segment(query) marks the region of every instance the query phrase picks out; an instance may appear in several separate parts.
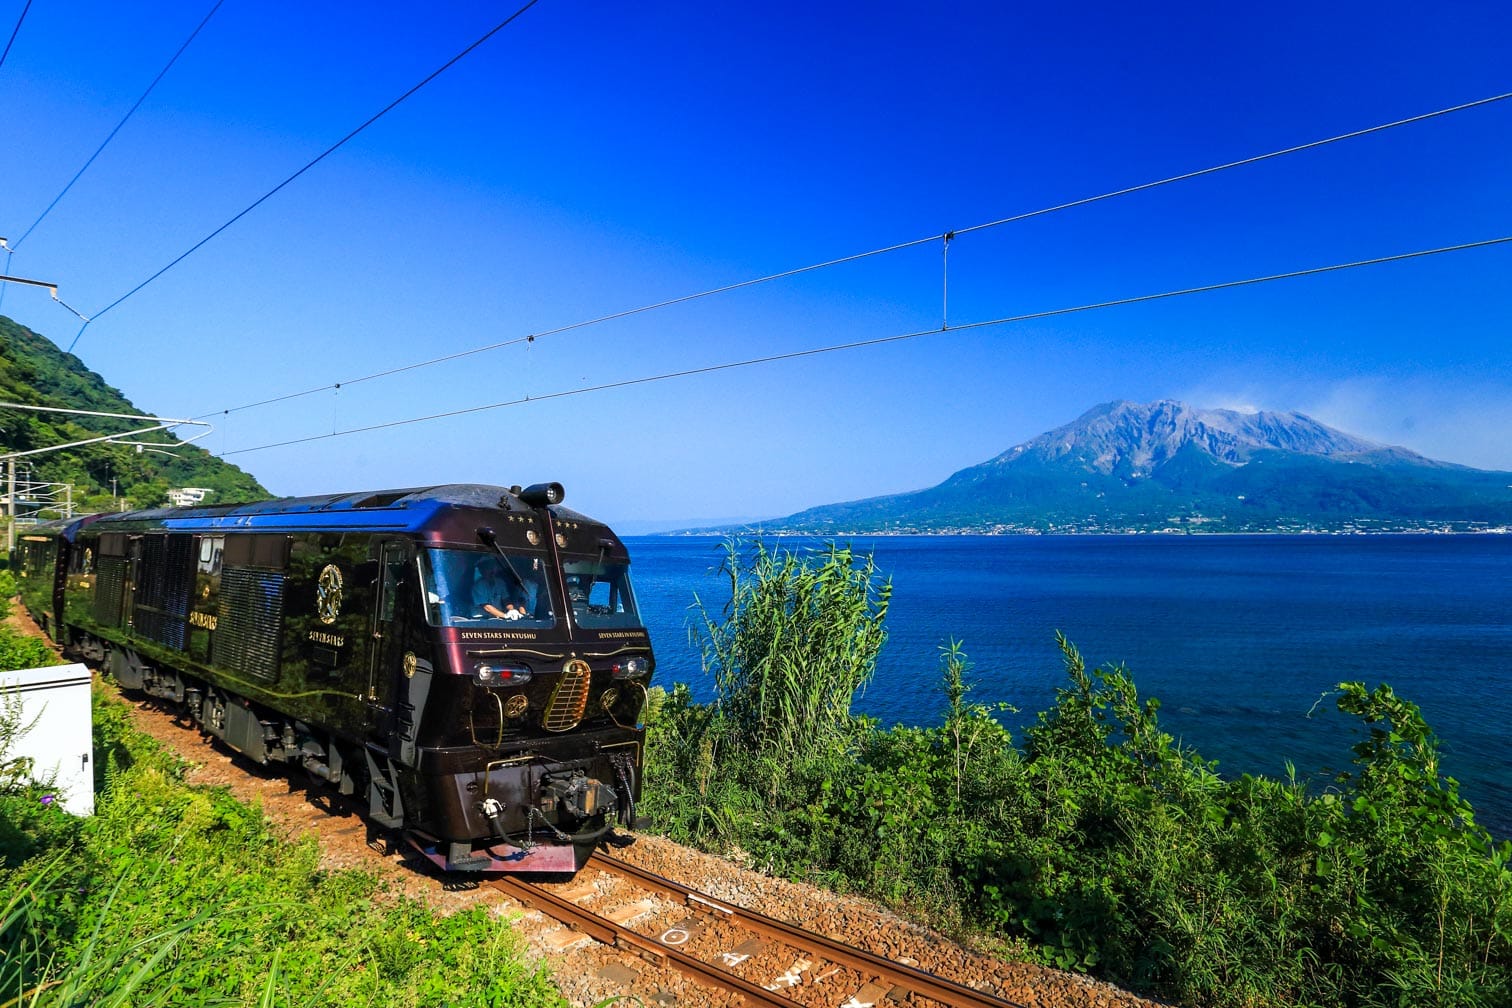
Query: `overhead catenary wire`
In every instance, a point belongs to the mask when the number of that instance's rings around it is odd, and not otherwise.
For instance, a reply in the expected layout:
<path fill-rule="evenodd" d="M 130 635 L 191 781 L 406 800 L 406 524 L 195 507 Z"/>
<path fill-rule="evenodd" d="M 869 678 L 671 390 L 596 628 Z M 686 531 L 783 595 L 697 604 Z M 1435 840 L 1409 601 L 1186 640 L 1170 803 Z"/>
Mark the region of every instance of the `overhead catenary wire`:
<path fill-rule="evenodd" d="M 26 1 L 3 51 L 0 54 L 0 67 L 3 67 L 6 60 L 30 8 L 32 0 L 26 0 Z"/>
<path fill-rule="evenodd" d="M 925 336 L 950 334 L 1105 309 L 1312 276 L 1512 243 L 1512 235 L 1489 239 L 1236 280 L 1084 304 L 944 327 L 922 330 L 673 371 L 660 374 L 620 380 L 539 395 L 529 395 L 500 402 L 393 421 L 222 452 L 221 457 L 290 446 L 474 414 L 509 407 L 619 389 L 640 385 L 912 340 Z"/>
<path fill-rule="evenodd" d="M 200 416 L 221 415 L 271 405 L 347 386 L 412 371 L 633 316 L 932 243 L 939 242 L 948 250 L 949 243 L 959 236 L 1019 222 L 1278 158 L 1488 105 L 1512 98 L 1510 91 L 1365 128 L 1187 172 L 990 221 L 787 270 L 592 318 L 524 336 L 519 336 L 303 390 L 205 413 Z"/>
<path fill-rule="evenodd" d="M 844 257 L 763 277 L 740 282 L 635 308 L 628 309 L 538 332 L 393 368 L 356 378 L 344 380 L 257 402 L 215 411 L 202 416 L 225 414 L 276 403 L 363 382 L 423 368 L 523 343 L 529 344 L 539 339 L 641 314 L 752 286 L 907 248 L 938 239 L 932 238 L 908 242 L 886 248 Z"/>
<path fill-rule="evenodd" d="M 216 0 L 212 8 L 199 23 L 148 86 L 142 94 L 63 188 L 13 245 L 16 250 L 73 187 L 147 98 L 219 9 L 225 0 Z"/>
<path fill-rule="evenodd" d="M 450 59 L 285 179 L 171 261 L 131 289 L 94 313 L 71 342 L 68 351 L 72 351 L 88 325 L 114 309 L 172 269 L 347 143 L 513 22 L 536 4 L 540 0 L 528 0 L 524 4 Z"/>
<path fill-rule="evenodd" d="M 1212 174 L 1218 172 L 1261 162 L 1380 132 L 1503 101 L 1512 97 L 1511 91 L 1445 108 L 1251 157 L 1246 158 L 1122 189 L 965 228 L 955 229 L 954 234 L 959 235 L 1022 221 L 1041 216 Z"/>
<path fill-rule="evenodd" d="M 10 35 L 3 52 L 0 52 L 0 68 L 4 65 L 31 5 L 31 0 L 27 0 Z M 8 243 L 6 239 L 0 238 L 0 248 L 6 252 L 6 264 L 4 271 L 7 275 L 10 271 L 10 260 L 14 250 Z M 3 305 L 5 285 L 0 282 L 0 305 Z"/>

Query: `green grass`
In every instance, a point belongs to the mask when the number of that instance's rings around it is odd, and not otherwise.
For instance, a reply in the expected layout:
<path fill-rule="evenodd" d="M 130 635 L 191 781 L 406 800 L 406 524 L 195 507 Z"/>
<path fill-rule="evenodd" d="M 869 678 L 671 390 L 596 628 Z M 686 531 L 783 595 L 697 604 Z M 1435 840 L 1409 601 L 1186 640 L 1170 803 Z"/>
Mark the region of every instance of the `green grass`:
<path fill-rule="evenodd" d="M 369 873 L 322 871 L 314 841 L 289 842 L 273 831 L 258 810 L 236 802 L 225 791 L 187 786 L 173 759 L 127 728 L 118 706 L 107 702 L 96 717 L 97 748 L 110 768 L 93 818 L 52 833 L 36 832 L 24 856 L 0 871 L 0 1008 L 58 1008 L 77 1005 L 290 1006 L 556 1006 L 565 1004 L 541 966 L 528 962 L 510 924 L 480 909 L 441 917 L 419 902 L 387 891 Z M 5 800 L 36 801 L 38 796 L 14 785 Z"/>
<path fill-rule="evenodd" d="M 37 638 L 15 633 L 7 624 L 0 623 L 0 670 L 38 668 L 59 664 L 59 660 L 45 642 Z M 0 621 L 6 618 L 11 611 L 17 590 L 13 573 L 8 570 L 0 570 Z"/>

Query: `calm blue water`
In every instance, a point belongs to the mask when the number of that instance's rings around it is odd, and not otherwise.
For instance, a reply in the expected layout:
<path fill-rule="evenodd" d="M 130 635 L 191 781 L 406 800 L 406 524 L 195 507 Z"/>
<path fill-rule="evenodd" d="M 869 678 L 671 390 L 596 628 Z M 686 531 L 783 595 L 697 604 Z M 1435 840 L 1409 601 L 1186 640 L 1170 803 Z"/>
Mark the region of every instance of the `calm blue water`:
<path fill-rule="evenodd" d="M 870 551 L 895 584 L 887 644 L 875 678 L 856 708 L 887 723 L 932 724 L 940 719 L 939 646 L 959 639 L 974 665 L 974 702 L 1008 702 L 1022 712 L 1007 723 L 1020 726 L 1054 703 L 1054 690 L 1066 682 L 1053 635 L 1058 628 L 1079 647 L 1089 666 L 1125 663 L 1144 697 L 1160 698 L 1162 726 L 1233 776 L 1245 772 L 1281 775 L 1288 759 L 1303 777 L 1345 767 L 1363 728 L 1320 698 L 1342 680 L 1388 683 L 1420 707 L 1442 742 L 1445 772 L 1457 778 L 1484 824 L 1500 837 L 1512 837 L 1512 763 L 1503 733 L 1512 719 L 1512 536 L 1401 536 L 1042 536 L 890 537 L 854 540 L 857 551 Z M 687 631 L 695 591 L 717 608 L 728 596 L 717 570 L 723 554 L 715 538 L 629 538 L 638 594 L 658 654 L 658 683 L 688 682 L 702 699 L 712 694 Z"/>

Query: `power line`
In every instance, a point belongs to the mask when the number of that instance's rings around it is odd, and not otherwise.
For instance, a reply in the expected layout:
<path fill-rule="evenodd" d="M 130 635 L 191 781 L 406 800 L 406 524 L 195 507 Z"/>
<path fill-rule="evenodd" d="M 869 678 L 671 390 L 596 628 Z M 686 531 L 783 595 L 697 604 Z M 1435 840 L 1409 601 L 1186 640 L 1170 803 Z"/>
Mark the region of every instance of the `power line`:
<path fill-rule="evenodd" d="M 652 311 L 935 242 L 948 242 L 960 235 L 1010 224 L 1248 165 L 1464 111 L 1512 98 L 1512 91 L 1354 131 L 1238 160 L 1055 205 L 1000 219 L 821 262 L 617 312 L 543 331 L 396 367 L 379 372 L 208 413 L 201 416 L 223 415 L 273 404 L 455 360 Z"/>
<path fill-rule="evenodd" d="M 1403 126 L 1417 123 L 1453 113 L 1467 110 L 1512 98 L 1512 91 L 1371 127 L 1179 175 L 998 220 L 957 230 L 953 234 L 958 235 L 1020 221 L 1055 212 L 1087 205 L 1104 200 L 1148 190 L 1176 182 L 1188 180 L 1225 170 L 1248 165 Z"/>
<path fill-rule="evenodd" d="M 1342 271 L 1512 243 L 1511 235 L 1485 240 L 1287 272 L 1080 305 L 856 341 L 628 379 L 511 400 L 272 443 L 220 453 L 224 457 L 479 413 L 501 408 L 618 389 L 645 384 L 906 341 L 925 336 L 966 331 L 1192 295 Z"/>
<path fill-rule="evenodd" d="M 0 53 L 0 67 L 3 67 L 5 61 L 25 19 L 31 5 L 32 0 L 27 0 L 5 47 L 4 51 Z"/>
<path fill-rule="evenodd" d="M 637 308 L 630 308 L 579 322 L 575 322 L 527 335 L 522 335 L 485 346 L 476 346 L 468 351 L 460 351 L 440 357 L 434 357 L 411 364 L 404 364 L 357 378 L 351 378 L 315 388 L 307 388 L 303 391 L 293 391 L 285 396 L 277 396 L 243 405 L 200 415 L 208 417 L 218 414 L 239 413 L 243 410 L 249 410 L 304 396 L 311 396 L 319 391 L 329 391 L 377 378 L 388 378 L 393 375 L 445 363 L 478 354 L 482 354 L 522 343 L 531 343 L 548 335 L 560 335 L 564 332 L 571 332 L 575 329 L 582 329 L 605 322 L 611 322 L 662 308 L 669 308 L 686 302 L 731 292 L 746 287 L 751 287 L 771 281 L 804 274 L 829 266 L 836 266 L 873 255 L 880 255 L 884 252 L 893 252 L 937 239 L 919 239 L 918 242 L 909 242 L 855 255 L 847 255 L 841 258 L 833 258 L 825 263 L 817 263 L 812 266 L 803 266 L 756 280 L 743 280 L 725 287 L 720 287 L 691 295 L 685 295 Z"/>
<path fill-rule="evenodd" d="M 284 180 L 149 277 L 93 315 L 94 321 L 112 310 L 170 270 L 344 145 L 476 49 L 535 5 L 539 0 L 527 0 L 526 3 L 452 58 L 402 94 Z M 67 349 L 71 352 L 90 322 L 86 322 Z"/>
<path fill-rule="evenodd" d="M 210 11 L 192 32 L 129 110 L 41 214 L 13 245 L 16 250 L 69 191 L 146 99 L 218 10 L 225 0 L 217 0 Z"/>

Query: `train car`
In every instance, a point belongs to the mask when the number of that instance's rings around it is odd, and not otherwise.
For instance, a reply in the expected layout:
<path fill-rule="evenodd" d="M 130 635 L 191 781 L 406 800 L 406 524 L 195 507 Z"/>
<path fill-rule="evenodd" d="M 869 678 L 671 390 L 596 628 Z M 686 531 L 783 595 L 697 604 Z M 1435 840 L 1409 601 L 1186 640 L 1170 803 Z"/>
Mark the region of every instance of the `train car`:
<path fill-rule="evenodd" d="M 571 872 L 617 824 L 634 823 L 645 732 L 638 725 L 655 662 L 650 642 L 636 609 L 627 550 L 610 528 L 561 506 L 562 487 L 550 482 L 526 488 L 456 485 L 111 514 L 32 531 L 21 563 L 55 564 L 55 591 L 31 592 L 61 644 L 110 672 L 123 687 L 146 692 L 257 763 L 290 763 L 324 785 L 364 801 L 372 821 L 395 829 L 438 867 L 451 871 Z"/>
<path fill-rule="evenodd" d="M 49 624 L 62 602 L 62 584 L 57 575 L 61 567 L 59 554 L 68 548 L 62 533 L 67 522 L 55 521 L 32 526 L 22 535 L 18 536 L 11 560 L 11 567 L 21 601 L 44 632 L 56 640 L 58 633 L 57 626 Z"/>

